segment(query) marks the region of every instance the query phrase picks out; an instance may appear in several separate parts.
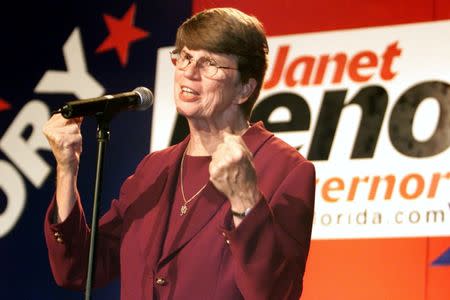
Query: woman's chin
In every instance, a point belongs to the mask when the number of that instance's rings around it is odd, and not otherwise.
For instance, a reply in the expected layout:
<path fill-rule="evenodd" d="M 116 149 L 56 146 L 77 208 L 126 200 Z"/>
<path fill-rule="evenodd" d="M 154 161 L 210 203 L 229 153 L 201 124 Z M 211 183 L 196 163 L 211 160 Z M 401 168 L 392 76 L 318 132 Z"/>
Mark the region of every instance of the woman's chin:
<path fill-rule="evenodd" d="M 186 107 L 182 105 L 177 105 L 176 109 L 178 113 L 179 114 L 187 118 L 194 118 L 197 114 L 198 116 L 198 109 L 195 109 L 191 107 Z"/>

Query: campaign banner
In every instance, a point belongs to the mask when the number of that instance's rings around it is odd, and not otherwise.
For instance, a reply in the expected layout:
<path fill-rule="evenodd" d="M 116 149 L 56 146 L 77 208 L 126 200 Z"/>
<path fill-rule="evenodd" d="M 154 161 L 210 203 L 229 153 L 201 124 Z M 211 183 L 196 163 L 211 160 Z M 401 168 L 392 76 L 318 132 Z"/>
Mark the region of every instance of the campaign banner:
<path fill-rule="evenodd" d="M 252 121 L 262 120 L 267 128 L 291 145 L 315 164 L 317 173 L 316 200 L 313 233 L 313 239 L 336 239 L 450 236 L 450 202 L 448 195 L 450 184 L 449 152 L 450 140 L 450 66 L 449 52 L 450 21 L 438 21 L 391 26 L 269 37 L 269 67 L 261 94 L 252 114 Z M 155 101 L 152 120 L 151 151 L 162 149 L 181 140 L 187 133 L 186 123 L 177 115 L 173 101 L 173 67 L 169 59 L 170 46 L 158 49 L 155 85 Z"/>

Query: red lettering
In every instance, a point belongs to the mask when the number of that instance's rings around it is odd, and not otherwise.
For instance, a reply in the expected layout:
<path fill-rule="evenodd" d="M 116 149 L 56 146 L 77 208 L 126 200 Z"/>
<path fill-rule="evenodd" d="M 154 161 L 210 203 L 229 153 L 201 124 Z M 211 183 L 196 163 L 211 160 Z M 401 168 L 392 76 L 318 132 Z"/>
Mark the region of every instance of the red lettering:
<path fill-rule="evenodd" d="M 334 191 L 343 191 L 345 187 L 345 185 L 343 179 L 338 177 L 332 177 L 325 181 L 322 188 L 322 197 L 325 201 L 330 202 L 336 202 L 341 198 L 337 197 L 333 197 L 333 196 L 329 194 Z"/>
<path fill-rule="evenodd" d="M 324 78 L 330 78 L 331 84 L 337 84 L 341 83 L 345 72 L 347 72 L 349 79 L 358 83 L 368 82 L 378 71 L 382 80 L 392 80 L 398 73 L 393 71 L 393 65 L 395 58 L 400 56 L 402 51 L 398 46 L 398 41 L 388 45 L 382 55 L 377 55 L 374 51 L 368 50 L 360 51 L 350 58 L 344 52 L 339 52 L 333 55 L 329 54 L 322 54 L 317 57 L 310 55 L 305 55 L 294 57 L 292 61 L 287 61 L 288 54 L 291 46 L 287 45 L 280 46 L 276 55 L 272 72 L 263 85 L 263 89 L 270 89 L 275 87 L 283 80 L 282 76 L 285 76 L 284 81 L 288 87 L 300 86 L 307 86 L 312 84 L 317 85 L 324 83 Z M 334 64 L 334 69 L 329 69 L 332 61 Z"/>
<path fill-rule="evenodd" d="M 276 86 L 280 80 L 283 68 L 286 62 L 286 58 L 289 51 L 290 46 L 281 46 L 276 57 L 275 64 L 274 63 L 273 73 L 269 80 L 268 80 L 264 82 L 263 89 L 270 89 Z"/>
<path fill-rule="evenodd" d="M 414 199 L 421 195 L 424 189 L 424 180 L 422 176 L 420 174 L 416 173 L 411 173 L 413 174 L 409 174 L 403 178 L 400 184 L 400 186 L 399 191 L 402 197 L 409 200 Z M 409 184 L 412 180 L 416 183 L 413 191 L 411 192 L 407 189 Z"/>
<path fill-rule="evenodd" d="M 369 179 L 367 176 L 362 178 L 360 177 L 353 177 L 351 183 L 349 193 L 347 199 L 349 201 L 353 201 L 355 198 L 356 191 L 360 182 L 364 182 L 367 183 Z"/>
<path fill-rule="evenodd" d="M 362 75 L 360 72 L 361 69 L 367 69 L 376 67 L 378 62 L 377 56 L 371 51 L 363 51 L 356 54 L 351 60 L 349 66 L 348 72 L 351 79 L 356 82 L 366 82 L 374 75 L 374 71 L 370 74 L 366 75 Z"/>
<path fill-rule="evenodd" d="M 285 81 L 287 86 L 291 87 L 295 86 L 299 81 L 301 85 L 308 85 L 310 81 L 311 76 L 315 61 L 314 57 L 310 56 L 302 56 L 293 61 L 289 67 L 288 68 Z M 300 80 L 296 80 L 294 77 L 294 74 L 299 64 L 304 64 L 302 75 Z"/>
<path fill-rule="evenodd" d="M 342 80 L 343 75 L 345 70 L 345 66 L 347 59 L 347 58 L 346 54 L 342 53 L 337 53 L 333 58 L 336 63 L 336 66 L 334 74 L 332 81 L 332 83 L 340 83 Z M 315 78 L 314 83 L 315 84 L 322 84 L 325 72 L 327 68 L 330 59 L 329 55 L 323 55 L 321 56 L 320 57 L 319 64 Z"/>
<path fill-rule="evenodd" d="M 398 41 L 396 41 L 396 42 L 389 45 L 388 46 L 386 50 L 383 54 L 383 63 L 381 67 L 380 75 L 383 80 L 391 80 L 397 73 L 392 71 L 392 67 L 393 61 L 396 56 L 400 56 L 400 55 L 402 51 L 397 47 L 398 43 Z"/>
<path fill-rule="evenodd" d="M 433 174 L 431 182 L 429 191 L 427 195 L 427 198 L 435 198 L 437 189 L 440 179 L 450 179 L 450 172 L 445 173 L 447 174 L 435 173 Z"/>

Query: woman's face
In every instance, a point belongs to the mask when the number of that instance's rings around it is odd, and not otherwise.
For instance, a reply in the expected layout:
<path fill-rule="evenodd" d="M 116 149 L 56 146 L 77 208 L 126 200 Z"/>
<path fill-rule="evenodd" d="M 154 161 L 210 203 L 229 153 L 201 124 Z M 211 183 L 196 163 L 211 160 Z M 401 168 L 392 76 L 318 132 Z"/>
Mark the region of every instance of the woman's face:
<path fill-rule="evenodd" d="M 239 107 L 239 103 L 243 102 L 243 86 L 240 81 L 240 76 L 237 70 L 237 58 L 231 55 L 219 54 L 208 52 L 204 50 L 190 50 L 184 47 L 181 54 L 191 58 L 191 62 L 183 71 L 175 67 L 175 81 L 174 90 L 176 107 L 178 112 L 190 119 L 205 119 L 213 121 L 219 120 L 228 114 L 238 113 Z M 219 68 L 214 76 L 210 77 L 202 73 L 197 63 L 200 60 L 212 60 L 218 66 L 230 67 L 235 69 L 227 69 Z"/>

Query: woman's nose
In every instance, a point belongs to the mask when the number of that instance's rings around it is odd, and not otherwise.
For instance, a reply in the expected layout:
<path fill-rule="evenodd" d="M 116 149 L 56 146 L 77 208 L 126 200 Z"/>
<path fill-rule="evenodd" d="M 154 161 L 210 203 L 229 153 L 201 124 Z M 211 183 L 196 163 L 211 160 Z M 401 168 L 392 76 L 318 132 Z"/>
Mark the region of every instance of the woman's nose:
<path fill-rule="evenodd" d="M 190 78 L 194 78 L 199 77 L 201 76 L 199 67 L 197 65 L 197 61 L 193 60 L 192 59 L 186 68 L 185 67 L 184 74 L 185 76 Z"/>

